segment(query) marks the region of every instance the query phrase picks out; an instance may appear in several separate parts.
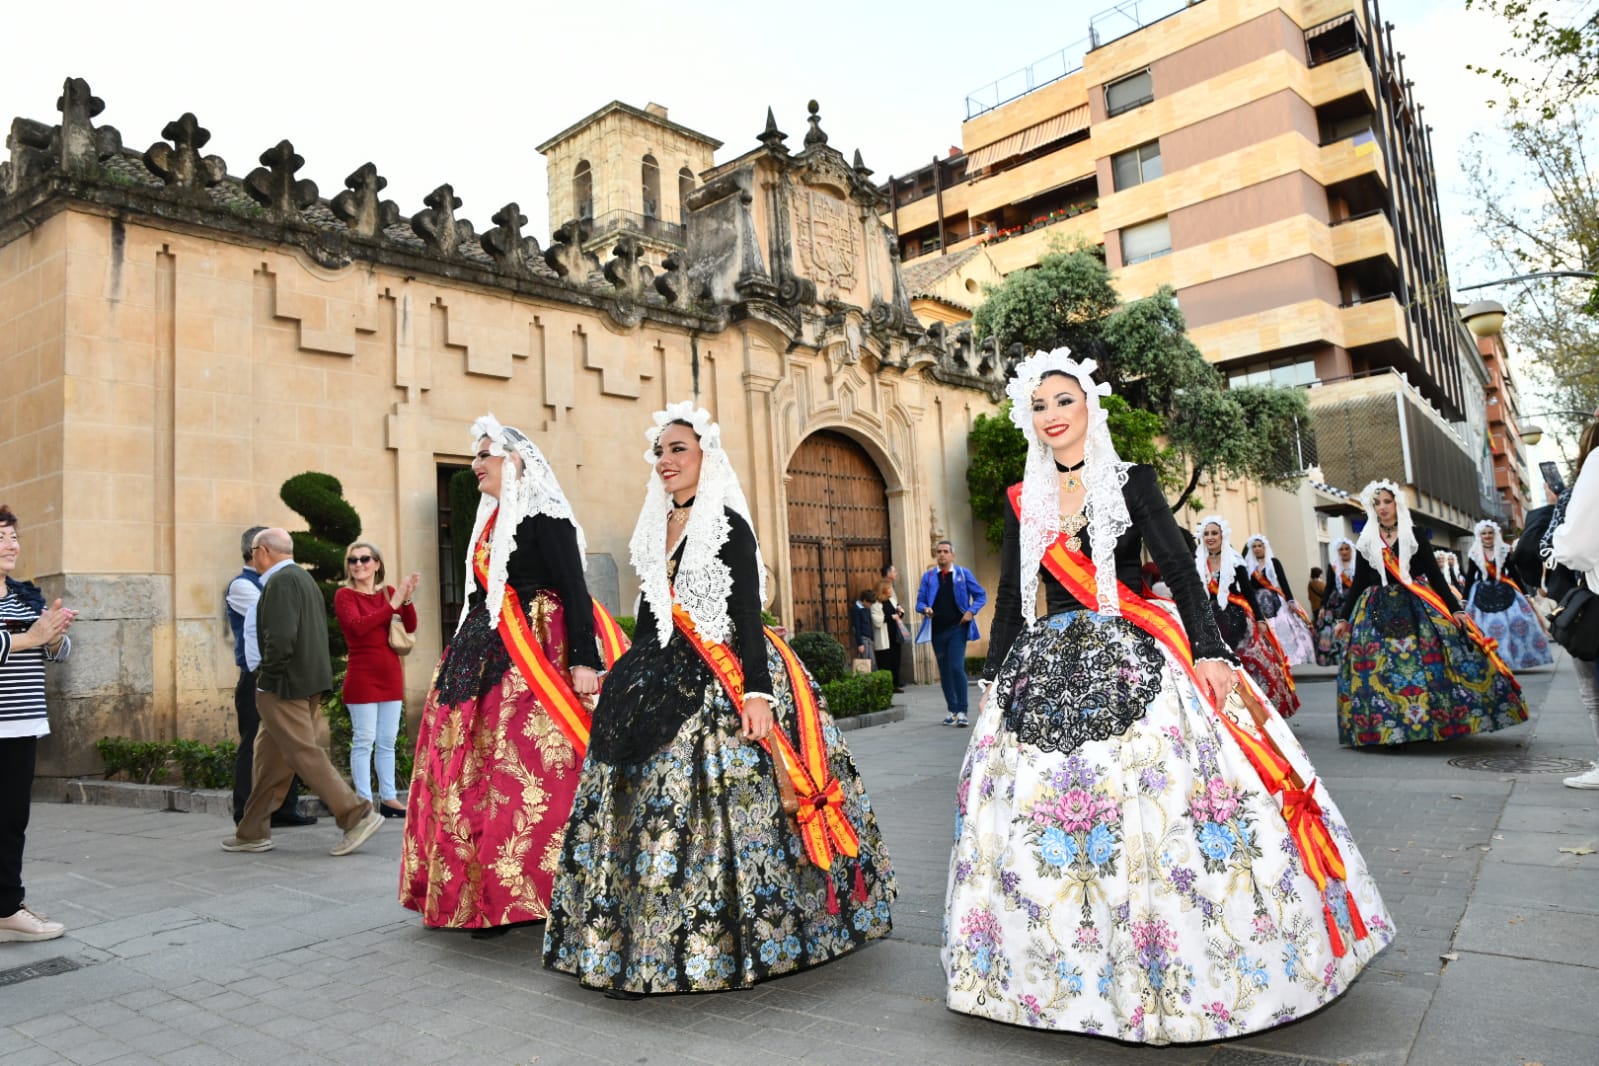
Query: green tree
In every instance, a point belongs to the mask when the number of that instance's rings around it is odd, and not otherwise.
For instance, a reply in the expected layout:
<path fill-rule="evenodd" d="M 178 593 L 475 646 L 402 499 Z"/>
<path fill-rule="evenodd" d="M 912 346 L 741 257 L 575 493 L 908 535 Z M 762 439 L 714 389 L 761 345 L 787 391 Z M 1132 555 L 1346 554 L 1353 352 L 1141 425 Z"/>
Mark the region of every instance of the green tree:
<path fill-rule="evenodd" d="M 1507 24 L 1510 43 L 1502 53 L 1512 63 L 1492 70 L 1474 65 L 1470 69 L 1491 76 L 1509 92 L 1512 109 L 1533 108 L 1543 120 L 1553 120 L 1568 102 L 1591 93 L 1599 82 L 1599 4 L 1592 0 L 1466 0 L 1466 7 L 1484 9 L 1501 17 Z M 1536 75 L 1524 75 L 1513 67 L 1537 71 Z"/>
<path fill-rule="evenodd" d="M 296 562 L 309 571 L 322 590 L 328 614 L 330 653 L 336 660 L 347 654 L 347 648 L 333 614 L 333 597 L 343 576 L 345 549 L 360 536 L 362 527 L 359 515 L 343 497 L 341 483 L 334 476 L 321 472 L 309 471 L 287 479 L 280 488 L 280 496 L 286 504 L 306 519 L 309 529 L 292 532 Z"/>
<path fill-rule="evenodd" d="M 1113 437 L 1124 460 L 1153 463 L 1167 484 L 1183 484 L 1174 511 L 1184 506 L 1203 476 L 1283 484 L 1298 475 L 1297 441 L 1311 427 L 1308 406 L 1301 390 L 1270 387 L 1227 389 L 1225 380 L 1187 337 L 1184 319 L 1173 292 L 1166 287 L 1147 297 L 1123 304 L 1116 292 L 1109 272 L 1094 250 L 1082 246 L 1051 250 L 1034 270 L 1019 271 L 989 289 L 973 320 L 979 341 L 993 336 L 1003 352 L 1049 350 L 1066 345 L 1077 358 L 1095 358 L 1098 378 L 1110 382 L 1124 410 L 1112 414 Z M 972 432 L 969 478 L 974 513 L 988 524 L 990 539 L 1003 515 L 1003 488 L 1021 477 L 1020 461 L 996 446 L 996 428 Z M 1010 446 L 1020 455 L 1020 432 Z"/>

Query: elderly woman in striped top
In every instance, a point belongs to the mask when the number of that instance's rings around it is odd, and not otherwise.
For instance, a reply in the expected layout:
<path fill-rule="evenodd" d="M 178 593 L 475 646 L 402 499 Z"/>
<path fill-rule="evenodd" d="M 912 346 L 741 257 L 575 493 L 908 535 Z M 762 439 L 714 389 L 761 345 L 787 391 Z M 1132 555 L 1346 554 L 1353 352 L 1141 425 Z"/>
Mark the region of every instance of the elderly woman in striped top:
<path fill-rule="evenodd" d="M 63 935 L 64 927 L 25 906 L 21 871 L 38 737 L 49 733 L 45 697 L 45 663 L 64 661 L 72 648 L 67 633 L 77 613 L 64 607 L 59 599 L 49 606 L 35 585 L 12 578 L 20 557 L 17 515 L 0 504 L 0 574 L 4 574 L 4 589 L 0 599 L 0 746 L 0 942 L 49 940 Z"/>

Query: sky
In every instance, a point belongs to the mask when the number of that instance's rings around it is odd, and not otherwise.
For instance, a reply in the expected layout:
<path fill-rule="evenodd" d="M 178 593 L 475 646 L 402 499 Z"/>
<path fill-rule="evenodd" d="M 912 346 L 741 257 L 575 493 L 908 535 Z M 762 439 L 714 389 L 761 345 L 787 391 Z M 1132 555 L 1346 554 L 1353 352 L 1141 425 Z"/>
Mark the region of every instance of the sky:
<path fill-rule="evenodd" d="M 98 121 L 119 127 L 126 147 L 142 150 L 158 140 L 164 124 L 191 110 L 213 136 L 205 151 L 223 157 L 236 176 L 255 168 L 259 153 L 286 137 L 307 161 L 303 171 L 327 198 L 342 190 L 344 177 L 370 159 L 389 183 L 384 194 L 412 215 L 435 186 L 450 182 L 480 233 L 503 203 L 517 201 L 541 243 L 549 236 L 543 160 L 533 147 L 612 99 L 667 105 L 672 119 L 725 142 L 718 162 L 753 148 L 769 105 L 795 147 L 806 132 L 806 102 L 816 98 L 830 143 L 848 156 L 858 148 L 879 179 L 916 168 L 959 142 L 968 94 L 1085 39 L 1090 21 L 1110 8 L 1110 1 L 1002 0 L 987 5 L 941 0 L 889 3 L 823 0 L 798 5 L 708 0 L 686 5 L 625 1 L 548 4 L 547 0 L 359 3 L 329 0 L 314 6 L 76 0 L 69 28 L 54 3 L 12 5 L 6 16 L 9 46 L 0 62 L 0 123 L 15 115 L 51 122 L 64 78 L 82 76 L 107 106 Z M 1491 16 L 1465 11 L 1465 0 L 1387 0 L 1382 7 L 1433 132 L 1451 273 L 1457 285 L 1496 276 L 1475 242 L 1458 155 L 1472 129 L 1493 124 L 1494 83 L 1465 69 L 1469 62 L 1497 65 L 1501 35 Z M 1172 0 L 1141 0 L 1144 11 L 1172 6 Z"/>

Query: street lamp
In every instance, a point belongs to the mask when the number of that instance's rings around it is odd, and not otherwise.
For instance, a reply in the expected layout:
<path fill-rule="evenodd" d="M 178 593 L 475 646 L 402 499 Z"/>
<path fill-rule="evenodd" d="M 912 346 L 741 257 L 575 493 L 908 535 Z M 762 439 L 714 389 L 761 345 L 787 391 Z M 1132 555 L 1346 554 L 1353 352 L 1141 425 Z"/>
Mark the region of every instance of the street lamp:
<path fill-rule="evenodd" d="M 1500 335 L 1505 317 L 1505 310 L 1501 304 L 1491 300 L 1480 300 L 1467 305 L 1461 313 L 1462 320 L 1472 334 L 1480 339 L 1487 339 Z"/>

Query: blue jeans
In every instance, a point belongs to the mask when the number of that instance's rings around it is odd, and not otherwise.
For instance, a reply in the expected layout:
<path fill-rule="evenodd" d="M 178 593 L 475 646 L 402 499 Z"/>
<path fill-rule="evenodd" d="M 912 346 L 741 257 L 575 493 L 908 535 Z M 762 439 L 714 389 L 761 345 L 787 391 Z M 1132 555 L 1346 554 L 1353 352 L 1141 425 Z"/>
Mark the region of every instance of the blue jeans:
<path fill-rule="evenodd" d="M 962 623 L 944 630 L 935 630 L 930 640 L 937 664 L 942 689 L 948 711 L 952 715 L 963 715 L 967 713 L 968 701 L 968 680 L 965 667 L 965 653 L 967 645 L 967 625 Z"/>
<path fill-rule="evenodd" d="M 375 762 L 380 800 L 396 801 L 395 766 L 395 745 L 401 714 L 401 700 L 361 704 L 347 704 L 352 724 L 352 734 L 350 755 L 352 780 L 355 792 L 362 799 L 372 801 L 371 781 Z"/>

